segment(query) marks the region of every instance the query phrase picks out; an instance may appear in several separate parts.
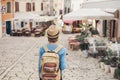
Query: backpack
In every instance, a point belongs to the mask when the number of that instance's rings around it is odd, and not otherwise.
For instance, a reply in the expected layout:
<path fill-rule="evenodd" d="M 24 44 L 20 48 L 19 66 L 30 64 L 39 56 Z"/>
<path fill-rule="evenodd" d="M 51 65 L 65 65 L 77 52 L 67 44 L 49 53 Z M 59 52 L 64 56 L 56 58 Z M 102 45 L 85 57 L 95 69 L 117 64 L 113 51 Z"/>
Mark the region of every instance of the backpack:
<path fill-rule="evenodd" d="M 43 47 L 45 51 L 41 59 L 41 70 L 40 68 L 41 72 L 40 70 L 40 76 L 42 80 L 60 80 L 60 75 L 59 62 L 59 57 L 58 52 L 62 47 L 60 44 L 56 49 L 52 51 L 48 50 L 47 46 L 43 46 Z"/>

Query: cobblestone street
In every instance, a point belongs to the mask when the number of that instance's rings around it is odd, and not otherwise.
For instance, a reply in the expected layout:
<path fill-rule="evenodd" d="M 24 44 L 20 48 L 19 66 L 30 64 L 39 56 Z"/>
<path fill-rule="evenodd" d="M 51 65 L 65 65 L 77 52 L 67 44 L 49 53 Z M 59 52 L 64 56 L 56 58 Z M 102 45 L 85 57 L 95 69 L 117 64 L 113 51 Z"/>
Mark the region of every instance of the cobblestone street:
<path fill-rule="evenodd" d="M 38 80 L 38 56 L 39 48 L 42 44 L 46 44 L 47 40 L 47 38 L 43 37 L 38 38 L 30 37 L 5 37 L 1 39 L 0 40 L 0 80 Z M 110 74 L 106 74 L 104 71 L 99 68 L 99 65 L 97 60 L 92 58 L 87 58 L 89 59 L 84 58 L 80 50 L 78 51 L 74 51 L 70 50 L 68 44 L 67 40 L 68 38 L 71 34 L 65 34 L 67 35 L 61 34 L 60 37 L 58 44 L 59 43 L 63 45 L 67 48 L 67 54 L 68 52 L 67 59 L 67 69 L 63 71 L 63 79 L 66 80 L 114 80 Z"/>

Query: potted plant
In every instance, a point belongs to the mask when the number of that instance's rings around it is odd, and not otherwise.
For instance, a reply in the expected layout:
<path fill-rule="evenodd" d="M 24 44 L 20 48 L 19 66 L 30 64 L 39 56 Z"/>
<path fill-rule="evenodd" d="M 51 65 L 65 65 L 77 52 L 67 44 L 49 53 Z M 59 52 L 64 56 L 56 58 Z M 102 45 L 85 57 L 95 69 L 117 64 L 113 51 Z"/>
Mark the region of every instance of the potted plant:
<path fill-rule="evenodd" d="M 110 59 L 107 57 L 104 62 L 105 66 L 104 64 L 105 69 L 105 73 L 109 73 L 110 71 Z"/>
<path fill-rule="evenodd" d="M 104 70 L 104 64 L 105 60 L 104 57 L 101 57 L 100 61 L 99 59 L 100 67 L 100 68 Z"/>
<path fill-rule="evenodd" d="M 45 36 L 45 31 L 41 33 L 41 36 Z"/>
<path fill-rule="evenodd" d="M 84 39 L 84 41 L 80 44 L 81 50 L 83 53 L 84 57 L 86 57 L 87 59 L 88 56 L 89 44 L 87 40 L 88 39 Z"/>
<path fill-rule="evenodd" d="M 88 29 L 92 27 L 92 24 L 86 23 L 82 23 L 84 24 L 79 24 L 79 26 L 83 28 Z"/>
<path fill-rule="evenodd" d="M 111 58 L 112 54 L 112 50 L 110 48 L 106 48 L 105 51 L 105 55 L 109 58 Z"/>
<path fill-rule="evenodd" d="M 117 58 L 116 57 L 112 57 L 110 63 L 110 72 L 113 77 L 114 77 L 115 70 L 117 66 Z"/>
<path fill-rule="evenodd" d="M 120 80 L 120 62 L 117 67 L 117 69 L 115 69 L 115 76 L 114 77 L 118 79 L 119 80 Z"/>
<path fill-rule="evenodd" d="M 82 31 L 80 35 L 76 35 L 76 39 L 80 42 L 84 42 L 84 40 L 88 35 L 89 34 L 85 31 L 83 31 L 83 33 Z"/>
<path fill-rule="evenodd" d="M 108 73 L 110 72 L 110 66 L 112 53 L 112 50 L 108 48 L 106 48 L 105 51 L 105 60 L 104 65 L 105 63 L 104 67 L 105 65 L 105 72 Z"/>

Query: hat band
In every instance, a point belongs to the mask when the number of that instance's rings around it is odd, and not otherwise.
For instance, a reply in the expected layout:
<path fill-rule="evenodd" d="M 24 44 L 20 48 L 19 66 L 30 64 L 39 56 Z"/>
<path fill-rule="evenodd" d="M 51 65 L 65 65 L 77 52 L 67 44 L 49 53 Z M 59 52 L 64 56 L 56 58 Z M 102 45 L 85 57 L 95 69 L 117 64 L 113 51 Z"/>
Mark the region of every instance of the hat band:
<path fill-rule="evenodd" d="M 53 35 L 51 35 L 47 33 L 48 37 L 57 37 L 59 35 L 59 31 L 57 34 Z"/>

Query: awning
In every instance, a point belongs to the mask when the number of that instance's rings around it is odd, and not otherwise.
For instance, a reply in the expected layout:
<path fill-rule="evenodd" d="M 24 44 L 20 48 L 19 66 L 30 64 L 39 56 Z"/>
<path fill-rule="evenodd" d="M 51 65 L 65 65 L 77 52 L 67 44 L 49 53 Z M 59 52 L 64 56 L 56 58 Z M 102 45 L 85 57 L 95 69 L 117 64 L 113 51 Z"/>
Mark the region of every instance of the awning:
<path fill-rule="evenodd" d="M 30 13 L 15 13 L 14 16 L 14 20 L 18 20 L 16 19 L 23 20 L 36 19 L 38 19 L 39 15 L 38 14 Z"/>
<path fill-rule="evenodd" d="M 28 21 L 32 21 L 35 20 L 33 21 L 45 22 L 53 20 L 57 18 L 56 16 L 40 16 L 39 14 L 33 13 L 15 13 L 14 18 L 14 20 L 19 20 L 23 21 L 21 20 Z"/>
<path fill-rule="evenodd" d="M 99 9 L 79 9 L 79 10 L 69 13 L 63 16 L 63 20 L 80 20 L 93 19 L 114 19 L 114 15 L 112 14 L 110 14 Z"/>
<path fill-rule="evenodd" d="M 71 24 L 75 21 L 73 20 L 63 20 L 64 23 L 68 23 Z"/>
<path fill-rule="evenodd" d="M 82 8 L 104 8 L 102 9 L 109 8 L 120 9 L 120 0 L 108 0 L 110 1 L 106 0 L 108 1 L 102 1 L 90 2 L 86 2 L 82 4 Z"/>

